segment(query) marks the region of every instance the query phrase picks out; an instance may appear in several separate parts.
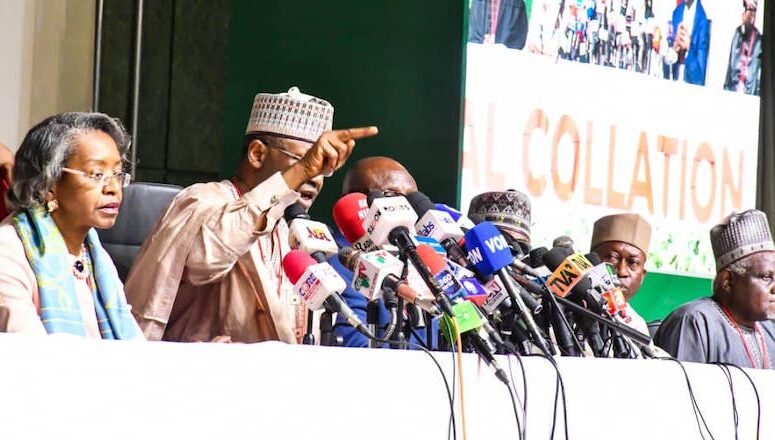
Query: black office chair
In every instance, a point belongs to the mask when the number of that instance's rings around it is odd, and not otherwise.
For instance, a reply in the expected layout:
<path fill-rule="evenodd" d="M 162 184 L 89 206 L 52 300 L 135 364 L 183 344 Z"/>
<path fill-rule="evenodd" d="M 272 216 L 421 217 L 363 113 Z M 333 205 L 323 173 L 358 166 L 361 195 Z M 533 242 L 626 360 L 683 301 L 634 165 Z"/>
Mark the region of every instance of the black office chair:
<path fill-rule="evenodd" d="M 651 338 L 653 339 L 658 329 L 662 322 L 662 320 L 655 320 L 653 321 L 649 321 L 647 324 L 648 330 Z"/>
<path fill-rule="evenodd" d="M 111 229 L 97 231 L 104 247 L 115 263 L 121 280 L 125 281 L 137 253 L 158 219 L 166 210 L 175 196 L 181 191 L 182 187 L 174 185 L 152 183 L 132 182 L 123 192 L 123 200 L 116 223 Z"/>

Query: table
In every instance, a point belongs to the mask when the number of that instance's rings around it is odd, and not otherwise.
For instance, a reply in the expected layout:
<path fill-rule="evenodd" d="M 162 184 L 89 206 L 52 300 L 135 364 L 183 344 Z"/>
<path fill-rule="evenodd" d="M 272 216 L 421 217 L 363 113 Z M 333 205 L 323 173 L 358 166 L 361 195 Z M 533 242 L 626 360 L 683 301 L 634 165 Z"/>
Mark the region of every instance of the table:
<path fill-rule="evenodd" d="M 190 344 L 102 341 L 66 336 L 36 337 L 0 334 L 0 437 L 5 439 L 28 438 L 125 438 L 130 439 L 228 438 L 447 439 L 449 405 L 441 376 L 426 353 L 415 351 L 295 346 L 278 343 L 246 344 Z M 562 358 L 557 360 L 566 388 L 570 439 L 700 439 L 684 376 L 677 364 L 672 361 Z M 467 434 L 469 439 L 515 439 L 517 432 L 508 390 L 474 354 L 463 354 Z M 723 372 L 715 366 L 685 363 L 700 408 L 716 440 L 734 438 L 730 389 Z M 528 439 L 548 439 L 551 426 L 556 374 L 546 359 L 532 357 L 523 359 L 528 385 Z M 761 439 L 775 439 L 775 371 L 746 370 L 756 383 L 762 401 Z M 739 439 L 755 439 L 756 405 L 751 385 L 739 371 L 732 371 L 740 422 Z M 508 373 L 510 364 L 520 398 L 524 396 L 517 360 L 499 356 L 498 361 Z M 435 353 L 451 381 L 453 354 Z M 564 438 L 562 420 L 557 425 L 556 439 Z M 458 439 L 464 438 L 458 422 Z"/>

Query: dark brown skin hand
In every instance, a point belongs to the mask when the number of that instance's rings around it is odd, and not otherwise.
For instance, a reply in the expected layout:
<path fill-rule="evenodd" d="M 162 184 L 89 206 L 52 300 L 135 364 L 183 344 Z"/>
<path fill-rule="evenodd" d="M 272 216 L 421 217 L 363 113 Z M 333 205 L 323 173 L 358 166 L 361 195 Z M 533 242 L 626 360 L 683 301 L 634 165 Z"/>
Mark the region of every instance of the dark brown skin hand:
<path fill-rule="evenodd" d="M 282 175 L 290 188 L 295 189 L 305 182 L 320 175 L 329 175 L 343 166 L 351 154 L 358 139 L 375 136 L 378 132 L 377 126 L 354 128 L 324 132 L 306 154 L 296 163 L 284 171 Z"/>

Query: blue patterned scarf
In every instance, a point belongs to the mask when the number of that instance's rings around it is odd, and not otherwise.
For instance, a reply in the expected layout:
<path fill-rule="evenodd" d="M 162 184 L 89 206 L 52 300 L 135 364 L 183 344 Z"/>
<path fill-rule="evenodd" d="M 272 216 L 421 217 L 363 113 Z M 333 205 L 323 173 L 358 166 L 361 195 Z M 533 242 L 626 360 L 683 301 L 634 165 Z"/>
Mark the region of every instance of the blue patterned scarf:
<path fill-rule="evenodd" d="M 65 333 L 86 336 L 87 334 L 76 292 L 76 281 L 72 271 L 72 263 L 68 257 L 68 251 L 63 238 L 52 218 L 43 208 L 35 208 L 28 210 L 20 210 L 14 213 L 12 221 L 21 240 L 28 260 L 37 280 L 40 302 L 40 318 L 48 334 Z M 90 229 L 85 242 L 91 258 L 96 289 L 93 288 L 95 310 L 102 339 L 133 339 L 136 335 L 136 325 L 122 293 L 122 285 L 116 274 L 111 258 L 103 248 L 94 229 Z"/>

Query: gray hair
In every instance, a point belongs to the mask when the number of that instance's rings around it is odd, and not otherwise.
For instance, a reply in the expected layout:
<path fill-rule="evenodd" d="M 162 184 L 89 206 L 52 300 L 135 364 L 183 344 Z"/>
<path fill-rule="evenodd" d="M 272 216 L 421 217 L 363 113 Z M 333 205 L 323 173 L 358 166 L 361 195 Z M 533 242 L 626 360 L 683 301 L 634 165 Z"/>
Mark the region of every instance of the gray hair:
<path fill-rule="evenodd" d="M 742 276 L 746 274 L 751 268 L 753 263 L 751 257 L 755 254 L 752 254 L 733 262 L 719 270 L 714 279 L 712 288 L 714 293 L 718 291 L 722 288 L 721 284 L 721 280 L 719 274 L 723 271 L 728 271 L 738 276 Z"/>
<path fill-rule="evenodd" d="M 16 153 L 13 171 L 14 180 L 11 189 L 7 194 L 8 206 L 13 210 L 30 208 L 43 205 L 49 190 L 61 177 L 63 166 L 72 155 L 81 135 L 91 131 L 101 131 L 110 136 L 116 144 L 123 162 L 126 163 L 130 142 L 130 137 L 119 120 L 102 113 L 76 112 L 69 112 L 52 116 L 42 121 L 29 130 Z"/>

